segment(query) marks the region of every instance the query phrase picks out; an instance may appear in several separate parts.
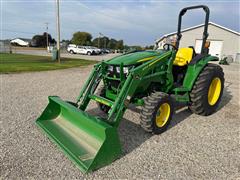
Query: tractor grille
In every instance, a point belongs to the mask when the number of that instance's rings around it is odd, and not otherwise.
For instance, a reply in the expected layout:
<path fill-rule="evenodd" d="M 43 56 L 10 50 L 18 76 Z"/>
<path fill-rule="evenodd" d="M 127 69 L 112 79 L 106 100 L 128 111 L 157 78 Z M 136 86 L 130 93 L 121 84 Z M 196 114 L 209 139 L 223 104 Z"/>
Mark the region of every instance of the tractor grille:
<path fill-rule="evenodd" d="M 119 88 L 120 80 L 120 69 L 119 71 L 120 67 L 115 65 L 111 65 L 108 67 L 112 66 L 110 67 L 112 68 L 108 68 L 108 71 L 107 76 L 111 78 L 115 78 L 113 79 L 108 79 L 107 81 L 109 82 L 110 86 L 114 88 L 114 89 L 118 89 Z M 128 73 L 126 72 L 124 73 L 123 71 L 123 75 L 126 80 Z"/>
<path fill-rule="evenodd" d="M 113 66 L 113 70 L 112 71 L 108 71 L 108 76 L 114 78 L 112 77 L 120 78 L 120 74 L 118 71 L 117 73 L 116 66 Z"/>
<path fill-rule="evenodd" d="M 120 82 L 119 80 L 108 80 L 109 83 L 113 88 L 118 89 Z"/>

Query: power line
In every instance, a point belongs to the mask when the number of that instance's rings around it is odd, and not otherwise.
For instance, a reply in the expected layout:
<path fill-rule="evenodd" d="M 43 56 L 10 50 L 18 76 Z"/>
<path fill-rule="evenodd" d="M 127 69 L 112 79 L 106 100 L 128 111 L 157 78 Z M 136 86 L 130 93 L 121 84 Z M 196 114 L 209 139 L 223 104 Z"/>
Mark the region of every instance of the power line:
<path fill-rule="evenodd" d="M 18 31 L 7 29 L 1 29 L 0 31 L 3 32 L 3 31 L 8 32 L 20 33 L 27 34 L 36 34 L 36 32 L 30 32 Z"/>

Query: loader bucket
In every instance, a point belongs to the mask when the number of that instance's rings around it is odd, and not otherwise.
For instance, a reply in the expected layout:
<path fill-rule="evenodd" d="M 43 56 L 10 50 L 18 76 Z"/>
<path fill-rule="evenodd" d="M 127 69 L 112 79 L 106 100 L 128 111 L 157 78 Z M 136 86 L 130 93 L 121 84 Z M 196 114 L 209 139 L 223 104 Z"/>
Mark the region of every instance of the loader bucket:
<path fill-rule="evenodd" d="M 36 121 L 37 125 L 42 128 L 45 132 L 63 151 L 73 162 L 75 162 L 82 172 L 88 172 L 96 169 L 106 165 L 118 158 L 121 152 L 121 148 L 118 134 L 116 128 L 111 126 L 106 122 L 97 117 L 92 116 L 85 112 L 66 102 L 62 100 L 56 96 L 50 96 L 48 105 L 40 117 Z"/>

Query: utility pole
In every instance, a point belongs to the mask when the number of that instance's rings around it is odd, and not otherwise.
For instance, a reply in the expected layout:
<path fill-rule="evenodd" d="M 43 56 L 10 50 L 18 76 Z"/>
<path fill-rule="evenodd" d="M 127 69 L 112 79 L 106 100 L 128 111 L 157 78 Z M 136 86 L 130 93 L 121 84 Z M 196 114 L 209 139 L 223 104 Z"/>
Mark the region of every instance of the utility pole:
<path fill-rule="evenodd" d="M 45 25 L 46 23 L 46 39 L 47 49 L 47 53 L 48 51 L 48 43 L 49 45 L 48 40 L 48 24 L 50 23 L 46 22 Z"/>
<path fill-rule="evenodd" d="M 56 0 L 56 5 L 57 9 L 56 12 L 57 10 L 56 14 L 56 18 L 57 24 L 56 22 L 57 30 L 57 51 L 58 63 L 60 63 L 60 23 L 59 8 L 59 0 Z"/>

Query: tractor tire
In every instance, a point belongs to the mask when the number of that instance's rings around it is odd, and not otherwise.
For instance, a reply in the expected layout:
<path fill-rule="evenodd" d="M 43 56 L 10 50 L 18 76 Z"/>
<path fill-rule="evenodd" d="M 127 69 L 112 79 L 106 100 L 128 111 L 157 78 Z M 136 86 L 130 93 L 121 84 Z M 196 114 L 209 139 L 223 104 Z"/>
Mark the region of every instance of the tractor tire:
<path fill-rule="evenodd" d="M 194 113 L 200 115 L 207 116 L 213 114 L 216 110 L 221 100 L 222 94 L 223 94 L 224 82 L 224 73 L 222 68 L 218 65 L 212 64 L 208 64 L 203 70 L 200 74 L 195 83 L 190 94 L 190 104 L 189 109 Z"/>
<path fill-rule="evenodd" d="M 100 110 L 106 114 L 107 114 L 110 108 L 110 107 L 101 103 L 97 102 L 96 102 Z M 105 95 L 106 91 L 104 87 L 102 87 L 104 86 L 100 87 L 96 93 L 98 96 L 105 97 Z"/>
<path fill-rule="evenodd" d="M 155 92 L 148 96 L 145 100 L 145 101 L 144 105 L 140 114 L 140 124 L 143 129 L 148 132 L 150 132 L 154 134 L 159 134 L 165 131 L 168 127 L 172 118 L 172 117 L 174 110 L 173 104 L 171 99 L 169 95 L 161 92 Z"/>

